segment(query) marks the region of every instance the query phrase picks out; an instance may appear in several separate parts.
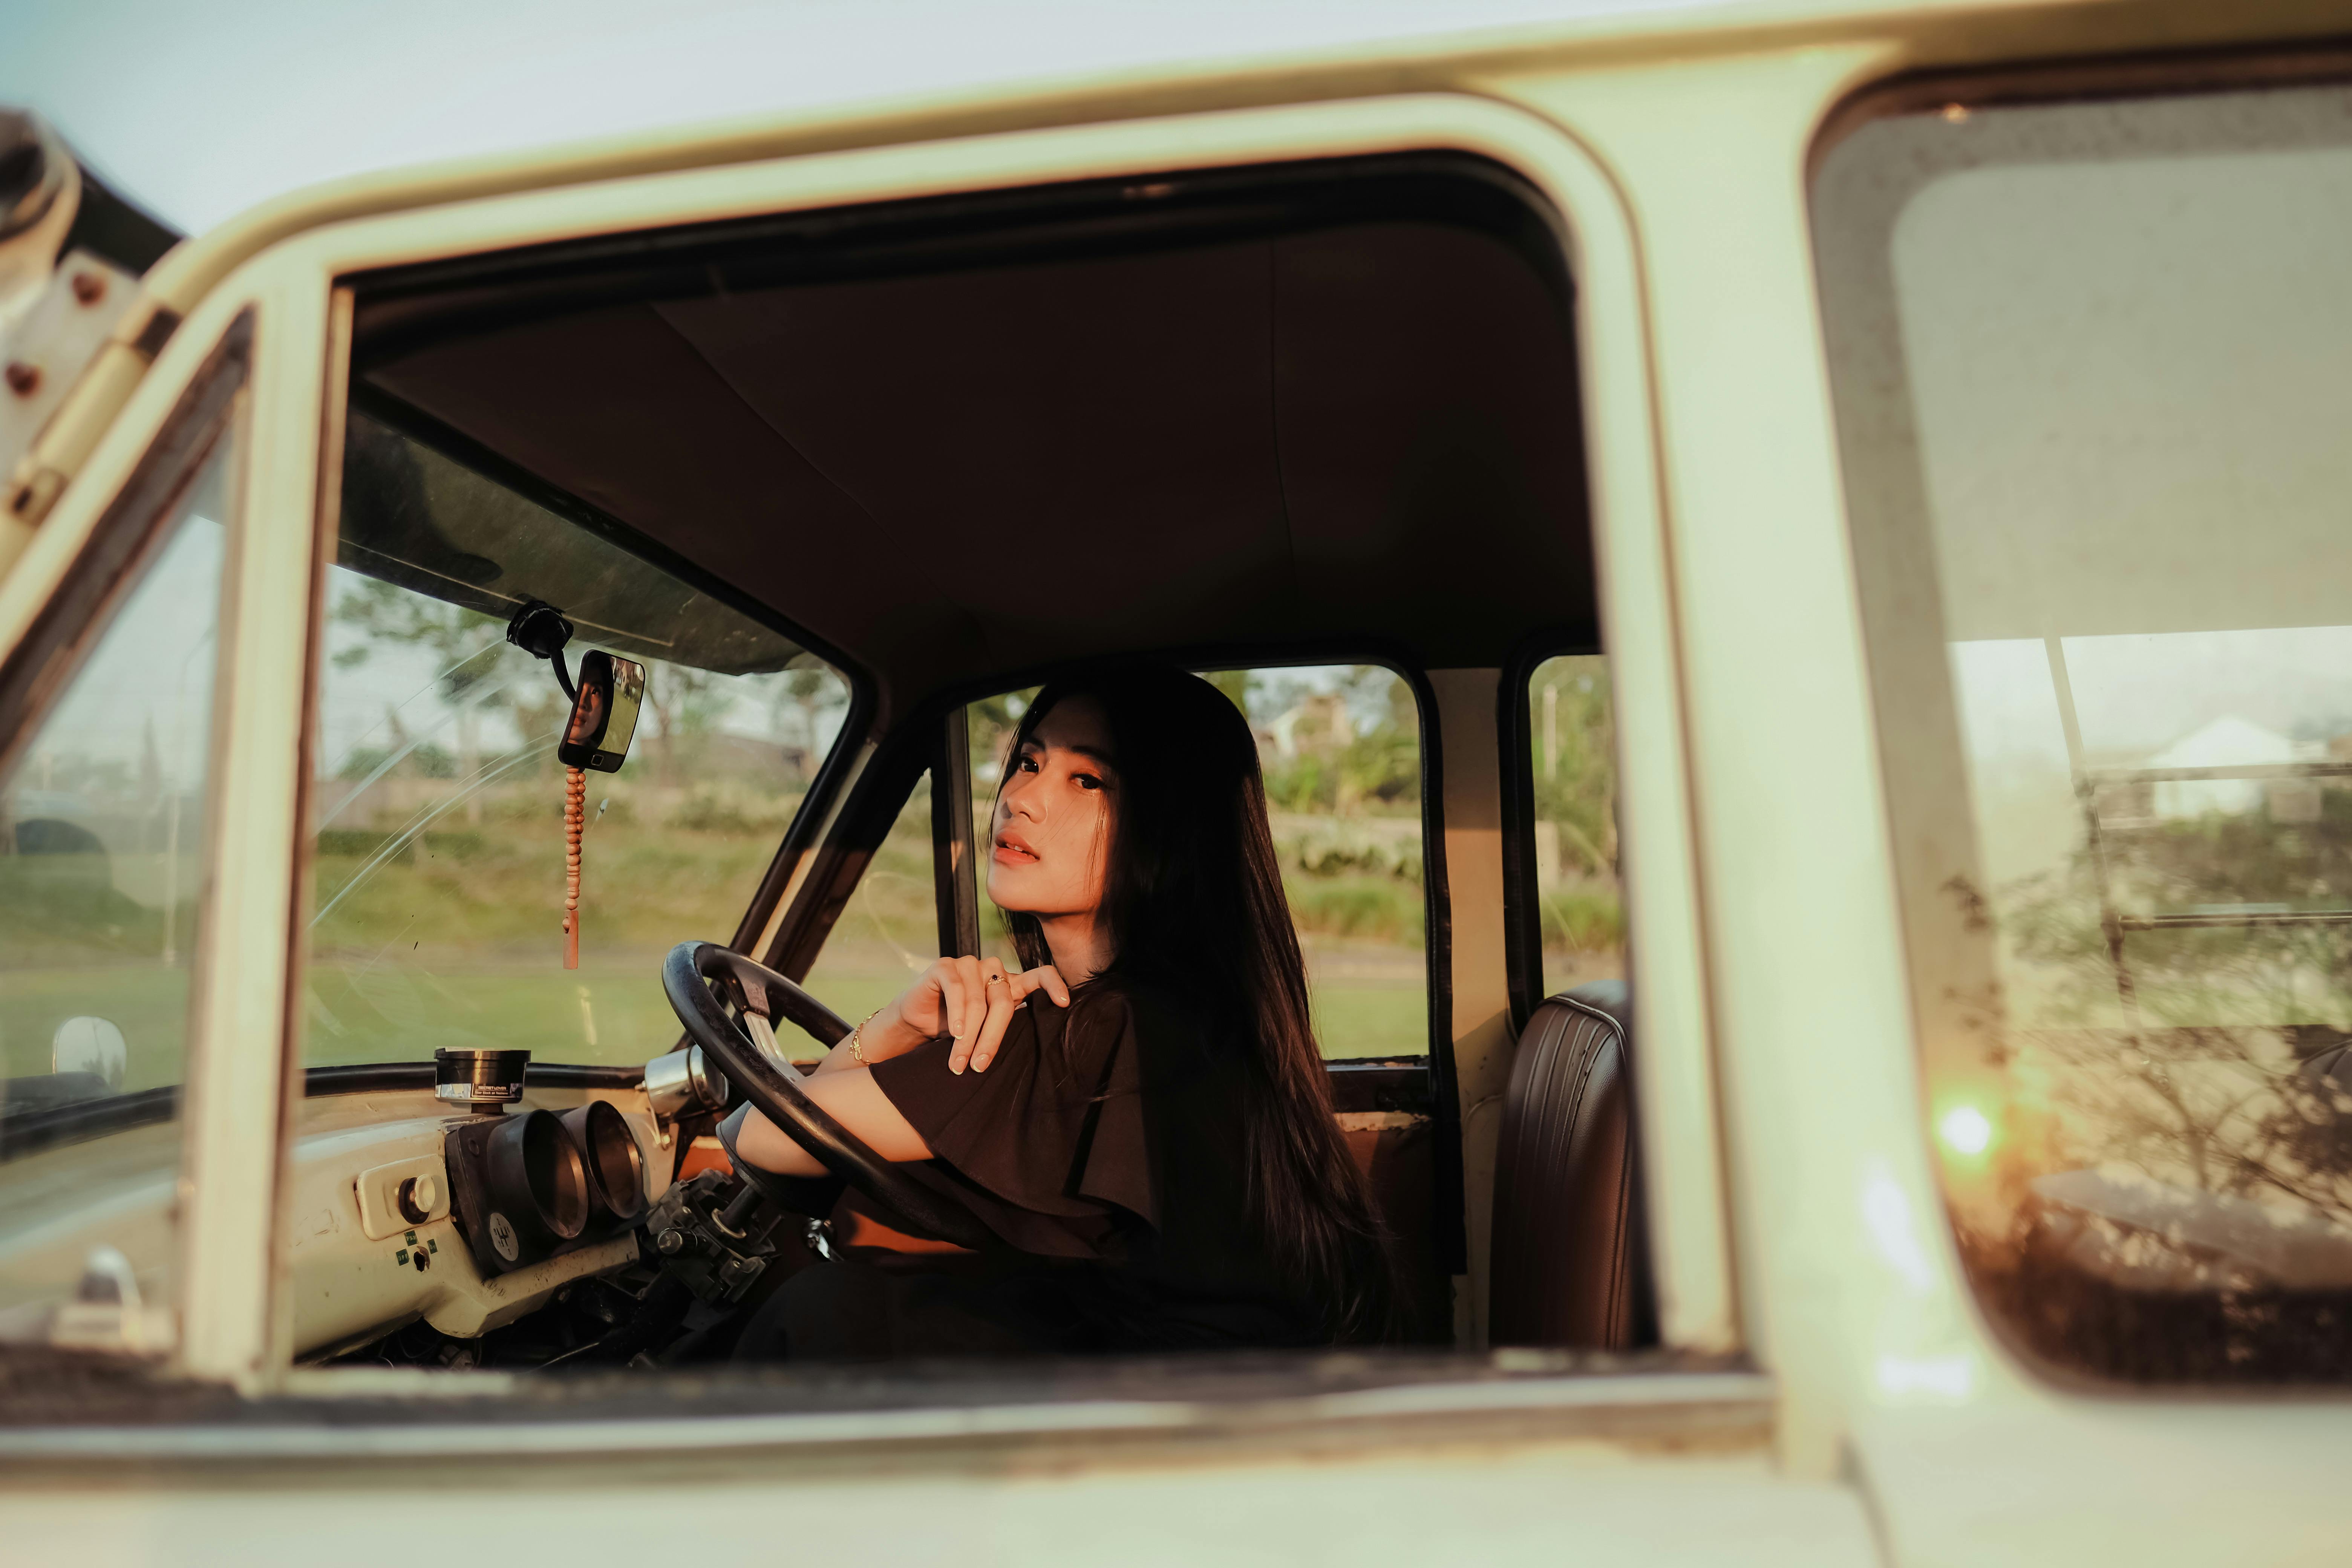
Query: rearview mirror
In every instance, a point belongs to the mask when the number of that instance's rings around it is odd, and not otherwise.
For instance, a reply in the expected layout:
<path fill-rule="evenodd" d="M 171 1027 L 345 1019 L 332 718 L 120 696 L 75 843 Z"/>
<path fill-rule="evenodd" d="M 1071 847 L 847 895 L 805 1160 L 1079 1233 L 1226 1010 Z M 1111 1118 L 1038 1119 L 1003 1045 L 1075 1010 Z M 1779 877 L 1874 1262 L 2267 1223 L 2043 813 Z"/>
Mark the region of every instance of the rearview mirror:
<path fill-rule="evenodd" d="M 642 704 L 646 677 L 643 665 L 600 650 L 588 650 L 582 657 L 573 706 L 557 752 L 559 761 L 567 767 L 617 773 L 623 765 Z"/>

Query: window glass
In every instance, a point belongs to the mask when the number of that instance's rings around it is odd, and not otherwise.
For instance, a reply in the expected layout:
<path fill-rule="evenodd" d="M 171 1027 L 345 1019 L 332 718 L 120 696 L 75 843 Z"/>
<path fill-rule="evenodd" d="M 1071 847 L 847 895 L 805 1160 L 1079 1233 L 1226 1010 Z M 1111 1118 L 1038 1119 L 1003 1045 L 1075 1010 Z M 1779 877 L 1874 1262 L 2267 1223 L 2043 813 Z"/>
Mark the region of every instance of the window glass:
<path fill-rule="evenodd" d="M 918 973 L 940 956 L 930 774 L 927 772 L 915 784 L 907 802 L 867 865 L 803 984 L 808 992 L 855 1025 L 903 992 Z M 788 1030 L 784 1037 L 787 1047 L 796 1058 L 820 1054 L 814 1044 Z"/>
<path fill-rule="evenodd" d="M 1619 871 L 1613 717 L 1607 659 L 1594 654 L 1546 659 L 1532 672 L 1528 688 L 1537 901 L 1541 923 L 1543 994 L 1550 996 L 1594 980 L 1623 977 L 1623 912 Z"/>
<path fill-rule="evenodd" d="M 1337 1059 L 1422 1057 L 1428 1051 L 1419 714 L 1410 685 L 1381 666 L 1341 665 L 1203 671 L 1244 711 L 1257 738 L 1275 843 L 1307 963 L 1316 1031 L 1326 1058 Z M 1033 687 L 968 707 L 976 842 L 983 842 L 1013 730 L 1036 689 Z M 983 894 L 980 912 L 987 950 L 1014 961 L 1001 915 Z"/>
<path fill-rule="evenodd" d="M 157 552 L 0 786 L 0 1338 L 14 1337 L 12 1319 L 70 1297 L 83 1273 L 110 1247 L 147 1306 L 168 1300 L 173 1262 L 169 1215 L 180 1150 L 177 1086 L 183 1081 L 204 863 L 207 772 L 230 459 L 226 445 L 206 463 L 164 527 Z"/>
<path fill-rule="evenodd" d="M 315 870 L 304 1058 L 310 1065 L 415 1060 L 445 1047 L 528 1047 L 538 1061 L 639 1062 L 668 1047 L 677 1028 L 657 979 L 660 958 L 679 940 L 730 940 L 845 715 L 848 690 L 839 676 L 782 636 L 613 542 L 355 410 L 351 419 L 341 545 L 327 584 L 326 647 L 318 712 Z M 644 664 L 644 707 L 621 771 L 585 773 L 578 969 L 564 968 L 565 772 L 554 753 L 568 705 L 549 666 L 506 641 L 509 617 L 533 597 L 552 604 L 576 625 L 566 662 L 599 647 Z"/>
<path fill-rule="evenodd" d="M 2033 1352 L 2069 1368 L 2148 1381 L 2213 1381 L 2352 1376 L 2352 445 L 2342 430 L 2352 374 L 2352 91 L 2335 87 L 1897 116 L 1865 125 L 1824 159 L 1815 195 L 1826 317 L 1934 1129 L 1964 1260 L 1995 1317 Z"/>

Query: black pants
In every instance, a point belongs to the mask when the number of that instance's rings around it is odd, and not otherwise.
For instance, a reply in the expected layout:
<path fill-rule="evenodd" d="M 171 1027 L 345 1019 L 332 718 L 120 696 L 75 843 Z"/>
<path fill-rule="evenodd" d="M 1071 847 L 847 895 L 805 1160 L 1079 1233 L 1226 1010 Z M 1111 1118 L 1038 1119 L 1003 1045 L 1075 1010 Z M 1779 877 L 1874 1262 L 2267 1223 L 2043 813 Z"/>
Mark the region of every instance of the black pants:
<path fill-rule="evenodd" d="M 992 1357 L 1070 1353 L 1108 1348 L 1097 1313 L 1089 1310 L 1091 1268 L 1032 1259 L 862 1251 L 802 1268 L 758 1310 L 737 1340 L 735 1362 L 863 1362 L 934 1357 Z"/>

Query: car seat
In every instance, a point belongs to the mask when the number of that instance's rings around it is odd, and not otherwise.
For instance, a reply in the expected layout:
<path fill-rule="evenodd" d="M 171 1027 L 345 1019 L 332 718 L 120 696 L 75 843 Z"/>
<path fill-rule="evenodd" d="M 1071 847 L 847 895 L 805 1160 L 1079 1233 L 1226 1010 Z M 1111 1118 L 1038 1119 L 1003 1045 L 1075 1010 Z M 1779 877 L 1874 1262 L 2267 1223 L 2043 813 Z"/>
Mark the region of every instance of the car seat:
<path fill-rule="evenodd" d="M 1623 982 L 1599 982 L 1550 997 L 1534 1011 L 1519 1038 L 1501 1117 L 1491 1234 L 1490 1343 L 1616 1350 L 1656 1342 L 1655 1313 L 1645 1241 L 1630 1072 L 1631 1006 Z"/>

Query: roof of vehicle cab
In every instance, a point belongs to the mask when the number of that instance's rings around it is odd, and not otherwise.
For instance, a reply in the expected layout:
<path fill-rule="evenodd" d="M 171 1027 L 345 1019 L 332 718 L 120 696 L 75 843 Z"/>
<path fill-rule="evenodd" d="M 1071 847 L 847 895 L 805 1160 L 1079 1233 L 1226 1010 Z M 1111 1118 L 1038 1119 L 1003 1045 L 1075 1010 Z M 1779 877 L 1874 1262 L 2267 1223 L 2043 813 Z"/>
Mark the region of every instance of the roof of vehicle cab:
<path fill-rule="evenodd" d="M 1209 175 L 1176 182 L 1147 215 L 1111 191 L 1091 208 L 1076 195 L 1039 253 L 982 258 L 930 228 L 910 203 L 849 254 L 815 254 L 795 235 L 711 236 L 709 251 L 653 265 L 516 261 L 509 280 L 362 281 L 353 349 L 357 406 L 487 474 L 667 552 L 876 677 L 889 708 L 1080 658 L 1148 652 L 1265 658 L 1389 656 L 1411 667 L 1497 666 L 1529 641 L 1589 647 L 1597 636 L 1569 290 L 1549 230 L 1486 165 L 1368 160 L 1343 177 Z M 1006 244 L 989 216 L 956 206 L 949 220 L 976 247 Z M 554 597 L 518 558 L 488 591 Z M 346 519 L 378 508 L 346 482 Z M 1338 182 L 1350 217 L 1316 205 Z"/>

